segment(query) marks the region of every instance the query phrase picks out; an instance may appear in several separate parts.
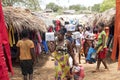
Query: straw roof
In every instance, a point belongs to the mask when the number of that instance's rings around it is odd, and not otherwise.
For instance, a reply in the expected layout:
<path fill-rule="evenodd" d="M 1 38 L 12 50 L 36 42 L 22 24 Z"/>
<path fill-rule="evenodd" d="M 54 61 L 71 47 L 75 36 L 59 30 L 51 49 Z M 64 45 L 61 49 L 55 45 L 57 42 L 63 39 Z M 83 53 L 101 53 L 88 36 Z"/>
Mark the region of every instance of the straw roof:
<path fill-rule="evenodd" d="M 12 27 L 16 30 L 15 31 L 19 32 L 26 28 L 30 30 L 41 31 L 42 32 L 46 32 L 47 31 L 45 23 L 39 18 L 38 18 L 35 16 L 31 14 L 30 10 L 26 9 L 16 8 L 10 7 L 6 7 L 4 8 L 3 9 L 5 18 L 6 24 L 7 22 L 7 27 Z"/>
<path fill-rule="evenodd" d="M 94 23 L 97 25 L 98 23 L 102 22 L 107 26 L 108 26 L 114 22 L 115 15 L 116 13 L 115 8 L 111 8 L 113 9 L 110 9 L 102 13 L 98 14 L 95 15 Z"/>

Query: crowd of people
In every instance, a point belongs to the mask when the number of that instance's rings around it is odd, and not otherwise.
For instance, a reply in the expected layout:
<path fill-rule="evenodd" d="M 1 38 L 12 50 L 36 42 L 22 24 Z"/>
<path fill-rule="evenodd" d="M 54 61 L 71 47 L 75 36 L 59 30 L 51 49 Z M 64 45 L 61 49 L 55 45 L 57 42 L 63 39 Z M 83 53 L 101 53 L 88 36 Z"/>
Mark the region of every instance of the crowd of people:
<path fill-rule="evenodd" d="M 65 20 L 62 18 L 59 19 L 61 20 L 57 20 L 53 21 L 54 25 L 49 27 L 48 32 L 42 34 L 42 37 L 41 37 L 39 32 L 37 33 L 33 36 L 34 35 L 30 35 L 30 31 L 29 31 L 25 29 L 21 32 L 22 37 L 20 41 L 19 39 L 16 45 L 17 49 L 17 59 L 21 60 L 20 61 L 20 65 L 22 74 L 24 76 L 23 79 L 25 80 L 33 80 L 34 65 L 38 60 L 40 53 L 45 52 L 45 54 L 49 54 L 50 55 L 54 58 L 55 66 L 55 80 L 73 80 L 71 79 L 78 80 L 83 80 L 85 75 L 84 74 L 84 69 L 82 65 L 81 66 L 82 60 L 81 62 L 81 57 L 85 57 L 85 63 L 88 64 L 93 64 L 97 62 L 96 70 L 92 71 L 93 73 L 101 71 L 100 70 L 100 66 L 102 62 L 106 70 L 109 71 L 109 68 L 105 60 L 108 48 L 110 48 L 110 51 L 112 51 L 112 44 L 109 44 L 113 42 L 114 30 L 114 23 L 111 24 L 110 29 L 108 34 L 108 27 L 105 26 L 104 23 L 100 23 L 94 27 L 92 26 L 80 24 L 76 21 L 78 20 L 63 21 Z M 0 79 L 3 80 L 9 80 L 8 71 L 12 72 L 13 75 L 12 64 L 10 55 L 9 42 L 7 36 L 7 31 L 5 27 L 2 10 L 2 6 L 0 3 L 0 8 L 1 12 L 0 16 L 1 22 L 1 28 L 0 33 L 1 31 L 0 38 L 1 36 L 0 43 L 0 51 L 1 49 L 0 56 L 0 61 L 1 59 L 0 66 Z M 50 32 L 54 32 L 54 41 L 46 41 L 46 33 L 52 33 Z M 30 39 L 31 36 L 31 38 L 35 37 L 36 40 L 36 35 L 37 34 L 37 40 L 34 41 Z"/>
<path fill-rule="evenodd" d="M 60 24 L 62 23 L 58 20 L 56 20 L 55 23 L 55 27 L 51 26 L 49 27 L 48 32 L 44 33 L 42 37 L 42 43 L 41 41 L 42 51 L 45 51 L 46 54 L 50 54 L 54 59 L 55 63 L 55 80 L 70 80 L 74 78 L 74 80 L 83 80 L 84 76 L 84 69 L 81 64 L 81 56 L 84 57 L 85 57 L 85 63 L 93 64 L 94 63 L 97 61 L 97 65 L 95 71 L 92 72 L 99 72 L 99 70 L 101 62 L 102 62 L 105 68 L 105 70 L 109 70 L 109 69 L 105 60 L 106 56 L 107 48 L 107 36 L 105 31 L 105 27 L 104 23 L 100 23 L 95 27 L 89 27 L 88 24 L 86 28 L 85 25 L 78 24 L 80 25 L 78 25 L 72 24 L 68 22 L 64 22 L 64 24 Z M 29 80 L 32 80 L 33 72 L 33 65 L 36 60 L 35 61 L 34 47 L 35 47 L 33 41 L 29 40 L 27 31 L 25 30 L 22 31 L 23 39 L 21 40 L 19 40 L 17 44 L 19 56 L 21 69 L 24 76 L 24 80 L 27 80 L 27 74 L 29 74 Z M 54 32 L 55 40 L 53 41 L 46 41 L 46 33 L 52 33 L 50 32 Z M 76 27 L 72 31 L 65 27 L 69 25 Z"/>
<path fill-rule="evenodd" d="M 54 32 L 56 35 L 56 40 L 53 42 L 47 42 L 51 44 L 48 46 L 54 45 L 54 49 L 50 49 L 50 53 L 52 53 L 52 55 L 55 59 L 55 65 L 56 73 L 55 71 L 56 77 L 55 75 L 55 80 L 64 80 L 67 76 L 67 80 L 70 80 L 71 78 L 70 74 L 68 74 L 69 72 L 72 73 L 71 70 L 74 66 L 79 66 L 80 63 L 81 65 L 81 56 L 85 57 L 85 63 L 93 64 L 94 63 L 97 61 L 97 65 L 95 71 L 92 72 L 99 72 L 99 70 L 101 62 L 102 62 L 106 70 L 110 70 L 109 69 L 105 60 L 107 51 L 108 49 L 107 45 L 110 45 L 106 43 L 110 41 L 109 40 L 107 36 L 108 32 L 108 31 L 105 30 L 107 29 L 104 24 L 105 23 L 100 23 L 94 27 L 89 27 L 89 25 L 88 24 L 86 28 L 85 25 L 81 25 L 81 24 L 75 26 L 75 31 L 71 31 L 67 30 L 66 25 L 71 25 L 71 23 L 67 22 L 63 23 L 65 24 L 60 25 L 60 21 L 56 20 L 57 28 L 52 26 L 49 27 L 48 32 Z M 77 80 L 79 79 L 74 79 Z M 59 26 L 58 24 L 59 22 Z M 75 25 L 74 23 L 73 25 Z M 83 79 L 83 76 L 82 77 Z"/>

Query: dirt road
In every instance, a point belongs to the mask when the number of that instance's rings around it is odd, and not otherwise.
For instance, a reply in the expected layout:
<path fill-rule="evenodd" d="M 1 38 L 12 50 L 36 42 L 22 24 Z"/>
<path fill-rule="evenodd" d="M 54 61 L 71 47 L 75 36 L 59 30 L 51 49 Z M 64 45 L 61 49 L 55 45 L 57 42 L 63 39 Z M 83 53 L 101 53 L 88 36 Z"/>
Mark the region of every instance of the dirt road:
<path fill-rule="evenodd" d="M 102 65 L 101 68 L 101 72 L 93 73 L 92 72 L 94 69 L 95 71 L 96 64 L 84 64 L 84 62 L 83 60 L 81 65 L 83 65 L 85 69 L 85 79 L 83 80 L 120 80 L 120 71 L 117 71 L 117 63 L 118 62 L 114 63 L 108 65 L 110 69 L 110 71 L 104 71 L 104 67 Z M 40 58 L 40 63 L 36 65 L 34 72 L 34 80 L 54 80 L 54 61 L 52 61 L 50 57 L 45 57 L 41 59 Z M 14 67 L 14 70 L 15 74 L 12 78 L 11 76 L 11 80 L 22 80 L 22 77 L 21 72 L 19 67 Z"/>

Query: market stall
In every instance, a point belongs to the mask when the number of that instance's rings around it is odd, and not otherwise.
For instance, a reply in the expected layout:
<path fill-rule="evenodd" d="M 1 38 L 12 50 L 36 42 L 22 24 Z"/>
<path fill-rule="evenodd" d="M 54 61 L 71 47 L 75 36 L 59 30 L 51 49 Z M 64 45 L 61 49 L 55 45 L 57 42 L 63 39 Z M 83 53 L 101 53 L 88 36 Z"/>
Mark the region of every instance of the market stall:
<path fill-rule="evenodd" d="M 40 43 L 42 42 L 41 35 L 43 33 L 47 31 L 45 23 L 39 18 L 35 17 L 37 16 L 32 15 L 30 10 L 26 9 L 18 8 L 8 7 L 4 7 L 6 8 L 3 8 L 5 19 L 7 27 L 9 38 L 10 45 L 11 47 L 12 57 L 15 57 L 16 55 L 17 50 L 16 49 L 16 45 L 17 41 L 21 39 L 22 37 L 21 32 L 23 29 L 27 29 L 29 31 L 29 35 L 30 39 L 32 39 L 34 42 L 36 46 L 36 48 L 35 49 L 37 54 L 39 54 L 41 50 L 40 49 Z"/>

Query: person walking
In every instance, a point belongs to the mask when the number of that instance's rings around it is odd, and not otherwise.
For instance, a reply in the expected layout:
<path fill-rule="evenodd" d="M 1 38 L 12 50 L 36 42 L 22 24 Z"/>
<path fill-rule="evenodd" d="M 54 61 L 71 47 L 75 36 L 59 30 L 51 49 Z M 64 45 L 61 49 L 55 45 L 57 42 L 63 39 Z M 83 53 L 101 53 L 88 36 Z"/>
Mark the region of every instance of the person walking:
<path fill-rule="evenodd" d="M 70 72 L 69 57 L 70 55 L 72 57 L 73 61 L 73 65 L 77 65 L 76 61 L 75 60 L 75 55 L 74 55 L 71 43 L 67 40 L 64 39 L 65 33 L 65 32 L 62 28 L 57 34 L 58 40 L 56 42 L 56 46 L 54 50 L 56 50 L 51 52 L 53 52 L 52 55 L 55 59 L 55 80 L 71 80 Z"/>
<path fill-rule="evenodd" d="M 97 46 L 94 48 L 99 51 L 96 52 L 98 52 L 97 55 L 97 66 L 95 71 L 92 72 L 98 72 L 100 67 L 101 62 L 102 62 L 105 68 L 105 69 L 109 70 L 105 60 L 106 56 L 106 47 L 107 49 L 106 42 L 106 34 L 104 30 L 104 24 L 103 23 L 99 23 L 98 25 L 99 33 Z"/>
<path fill-rule="evenodd" d="M 20 66 L 22 71 L 23 77 L 24 75 L 24 80 L 33 80 L 33 64 L 35 60 L 34 49 L 34 45 L 33 41 L 31 41 L 28 37 L 28 30 L 23 30 L 22 33 L 22 38 L 23 36 L 22 40 L 19 40 L 16 45 L 18 48 L 18 54 L 20 61 Z M 27 79 L 27 75 L 29 74 L 29 79 Z"/>

